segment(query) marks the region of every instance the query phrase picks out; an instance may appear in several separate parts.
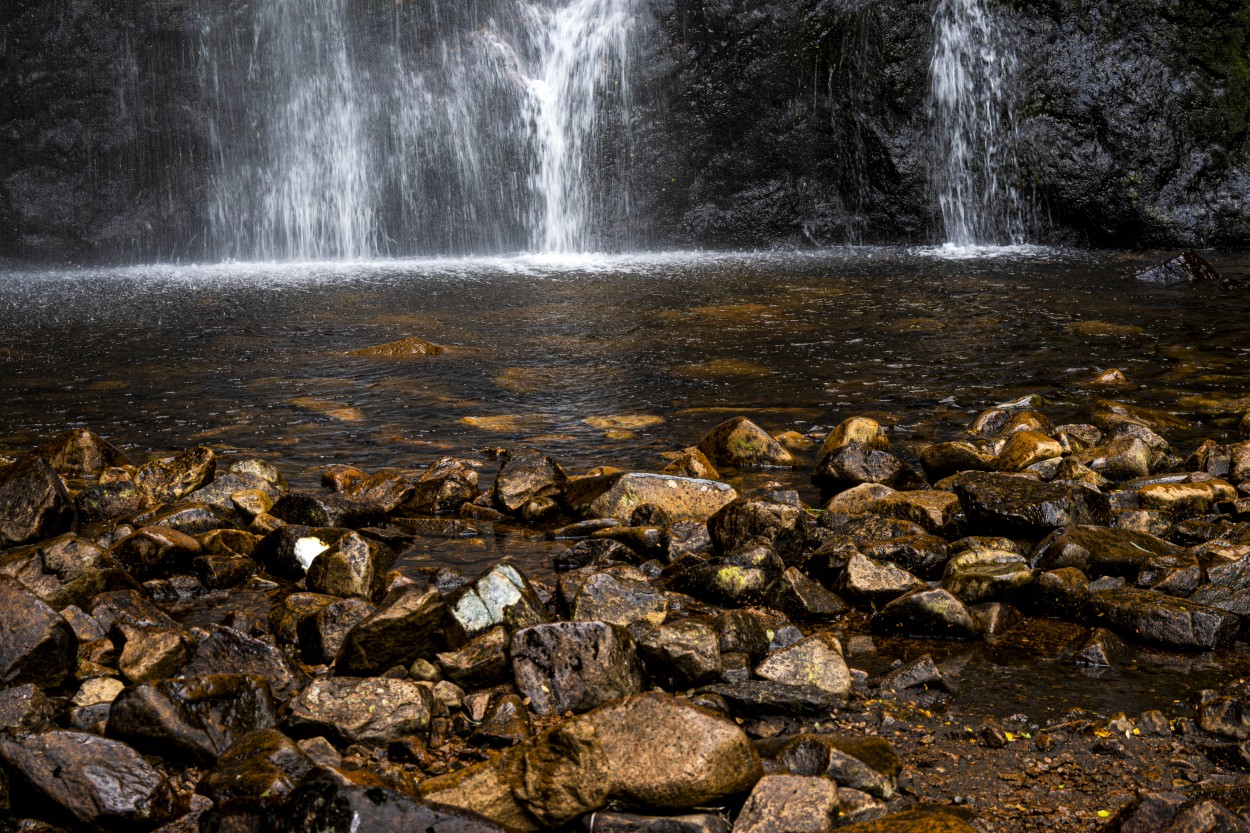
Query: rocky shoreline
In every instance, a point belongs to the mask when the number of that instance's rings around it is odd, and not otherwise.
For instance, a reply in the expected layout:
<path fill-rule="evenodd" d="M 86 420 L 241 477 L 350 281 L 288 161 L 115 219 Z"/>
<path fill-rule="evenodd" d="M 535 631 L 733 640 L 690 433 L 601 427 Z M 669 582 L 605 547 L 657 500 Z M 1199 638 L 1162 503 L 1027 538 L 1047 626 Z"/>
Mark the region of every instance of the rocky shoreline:
<path fill-rule="evenodd" d="M 926 446 L 913 458 L 872 418 L 850 417 L 825 436 L 768 433 L 745 417 L 726 421 L 652 473 L 601 468 L 575 474 L 534 448 L 492 449 L 494 462 L 449 456 L 420 471 L 326 467 L 320 490 L 292 490 L 273 463 L 252 459 L 225 464 L 206 446 L 136 464 L 91 431 L 71 430 L 0 466 L 0 772 L 0 825 L 9 830 L 316 831 L 398 830 L 783 831 L 1250 831 L 1250 720 L 1244 679 L 1143 714 L 1101 714 L 1076 707 L 1061 720 L 973 718 L 951 704 L 961 680 L 924 651 L 870 673 L 859 666 L 877 639 L 956 640 L 1020 646 L 1062 632 L 1070 643 L 1055 652 L 1072 670 L 1130 666 L 1144 650 L 1223 656 L 1243 646 L 1250 605 L 1250 441 L 1174 449 L 1166 437 L 1189 427 L 1172 414 L 1098 399 L 1086 422 L 1054 425 L 1031 397 L 982 412 L 961 438 Z M 401 566 L 415 539 L 451 540 L 519 526 L 565 543 L 546 582 L 504 561 L 475 576 L 444 566 Z M 822 506 L 807 506 L 785 485 L 721 476 L 802 467 L 813 450 Z M 187 624 L 177 612 L 190 601 L 219 611 L 213 625 Z"/>

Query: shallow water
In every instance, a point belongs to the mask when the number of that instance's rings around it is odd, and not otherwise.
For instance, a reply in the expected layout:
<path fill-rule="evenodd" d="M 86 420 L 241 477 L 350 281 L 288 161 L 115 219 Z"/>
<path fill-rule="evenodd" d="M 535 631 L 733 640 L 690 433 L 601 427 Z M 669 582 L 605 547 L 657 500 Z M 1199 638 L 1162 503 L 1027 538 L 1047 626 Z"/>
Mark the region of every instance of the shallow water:
<path fill-rule="evenodd" d="M 313 486 L 326 463 L 417 469 L 440 456 L 522 443 L 541 447 L 575 471 L 602 464 L 647 468 L 664 466 L 663 453 L 694 444 L 709 427 L 736 414 L 749 415 L 769 430 L 817 434 L 854 413 L 881 419 L 904 454 L 921 442 L 956 438 L 978 411 L 998 402 L 1041 393 L 1055 422 L 1081 419 L 1092 400 L 1106 396 L 1174 411 L 1194 420 L 1194 430 L 1172 438 L 1183 450 L 1199 436 L 1232 438 L 1240 413 L 1220 415 L 1210 401 L 1250 394 L 1250 317 L 1241 314 L 1250 285 L 1250 255 L 1212 256 L 1223 282 L 1160 288 L 1132 280 L 1132 274 L 1167 255 L 1022 249 L 851 249 L 806 253 L 535 257 L 310 264 L 234 264 L 11 272 L 0 277 L 0 453 L 17 454 L 67 426 L 88 425 L 141 461 L 150 453 L 206 443 L 225 455 L 271 457 L 295 485 Z M 978 647 L 961 664 L 963 674 L 1003 688 L 1002 703 L 1027 702 L 1038 686 L 1066 692 L 1068 705 L 1099 692 L 1174 690 L 1176 675 L 1145 669 L 1083 684 L 1066 663 L 1012 658 Z M 506 556 L 541 574 L 559 543 L 485 527 L 476 539 L 420 539 L 405 568 L 452 562 L 468 572 Z M 412 336 L 452 348 L 440 356 L 406 359 L 357 358 L 346 351 Z M 736 477 L 785 480 L 814 502 L 806 469 Z M 1122 390 L 1089 387 L 1100 370 L 1120 367 L 1133 385 Z M 1227 677 L 1245 662 L 1230 658 L 1211 673 Z M 487 481 L 495 469 L 481 454 Z M 890 654 L 914 656 L 914 645 Z"/>

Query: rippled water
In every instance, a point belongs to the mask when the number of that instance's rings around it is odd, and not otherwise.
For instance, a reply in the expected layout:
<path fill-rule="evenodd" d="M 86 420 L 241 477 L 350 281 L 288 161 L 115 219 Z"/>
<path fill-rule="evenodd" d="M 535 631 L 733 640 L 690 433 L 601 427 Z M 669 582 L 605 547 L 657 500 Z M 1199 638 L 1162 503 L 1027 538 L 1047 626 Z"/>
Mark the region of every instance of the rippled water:
<path fill-rule="evenodd" d="M 1176 411 L 1195 419 L 1194 430 L 1173 438 L 1183 448 L 1199 436 L 1232 437 L 1240 414 L 1201 416 L 1193 397 L 1224 398 L 1250 393 L 1250 319 L 1241 314 L 1250 285 L 1250 255 L 1212 257 L 1225 281 L 1163 288 L 1131 280 L 1134 273 L 1165 255 L 950 247 L 939 249 L 853 249 L 814 253 L 734 255 L 700 253 L 307 264 L 226 264 L 4 274 L 0 284 L 0 453 L 18 453 L 67 426 L 88 425 L 137 457 L 204 442 L 225 454 L 271 457 L 295 484 L 311 486 L 326 463 L 416 468 L 442 455 L 522 443 L 544 448 L 573 471 L 601 464 L 657 469 L 664 453 L 694 444 L 709 427 L 736 414 L 747 414 L 771 431 L 818 432 L 856 413 L 882 419 L 904 455 L 921 442 L 957 437 L 977 411 L 998 402 L 1041 393 L 1055 422 L 1081 418 L 1092 399 L 1108 396 Z M 1052 632 L 1046 650 L 1020 645 L 994 648 L 888 641 L 855 660 L 863 668 L 928 651 L 953 668 L 977 702 L 986 685 L 999 692 L 987 708 L 1004 716 L 1051 697 L 1045 717 L 1077 702 L 1107 710 L 1157 708 L 1250 667 L 1246 657 L 1228 655 L 1177 670 L 1158 659 L 1096 678 L 1078 676 Z M 559 545 L 516 531 L 464 540 L 420 539 L 406 567 L 453 562 L 469 573 L 505 556 L 540 574 Z M 361 359 L 346 351 L 412 336 L 451 347 L 444 355 L 409 359 Z M 773 477 L 796 485 L 814 502 L 806 469 L 730 477 L 738 482 Z M 1087 385 L 1109 366 L 1121 368 L 1134 385 L 1116 391 Z M 220 603 L 206 600 L 192 617 L 218 617 Z"/>

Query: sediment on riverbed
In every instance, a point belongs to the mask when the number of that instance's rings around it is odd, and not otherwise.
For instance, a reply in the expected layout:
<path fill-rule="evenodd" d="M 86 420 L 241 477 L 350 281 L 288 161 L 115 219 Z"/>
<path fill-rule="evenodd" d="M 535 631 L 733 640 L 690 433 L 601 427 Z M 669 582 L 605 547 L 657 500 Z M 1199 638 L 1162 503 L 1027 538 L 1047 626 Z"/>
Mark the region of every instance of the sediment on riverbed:
<path fill-rule="evenodd" d="M 981 413 L 962 435 L 917 450 L 898 446 L 876 420 L 851 416 L 827 434 L 771 434 L 740 416 L 645 471 L 569 471 L 542 451 L 522 446 L 445 458 L 421 470 L 326 467 L 321 490 L 292 490 L 272 462 L 223 459 L 204 446 L 138 463 L 97 435 L 79 428 L 0 464 L 0 725 L 1 815 L 14 830 L 341 830 L 846 831 L 1189 830 L 1249 831 L 1250 722 L 1241 678 L 1135 715 L 1074 708 L 1060 719 L 974 717 L 959 704 L 960 672 L 939 657 L 956 640 L 1037 652 L 1079 674 L 1131 667 L 1143 656 L 1242 659 L 1250 604 L 1250 442 L 1211 440 L 1176 449 L 1167 437 L 1192 428 L 1174 414 L 1098 399 L 1084 422 L 1053 425 L 1040 401 L 1028 397 Z M 521 529 L 567 543 L 540 576 L 503 561 L 469 576 L 427 554 L 447 542 Z M 766 477 L 769 471 L 810 467 L 821 505 Z M 885 666 L 869 661 L 876 640 L 912 639 L 909 657 Z"/>

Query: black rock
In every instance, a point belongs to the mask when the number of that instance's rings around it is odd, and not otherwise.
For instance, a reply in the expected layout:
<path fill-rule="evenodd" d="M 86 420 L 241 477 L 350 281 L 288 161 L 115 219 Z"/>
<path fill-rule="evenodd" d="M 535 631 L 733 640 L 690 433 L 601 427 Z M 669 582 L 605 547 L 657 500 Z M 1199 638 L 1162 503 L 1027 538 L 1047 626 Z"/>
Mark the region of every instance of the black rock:
<path fill-rule="evenodd" d="M 418 658 L 431 656 L 445 646 L 442 631 L 448 611 L 441 595 L 436 588 L 409 585 L 394 589 L 379 605 L 376 611 L 356 625 L 345 637 L 335 665 L 337 673 L 352 676 L 366 676 L 379 674 L 397 665 L 408 666 Z"/>
<path fill-rule="evenodd" d="M 955 639 L 976 639 L 983 635 L 983 625 L 961 601 L 943 588 L 916 590 L 899 597 L 889 603 L 872 617 L 872 629 L 885 633 L 924 638 Z"/>
<path fill-rule="evenodd" d="M 289 493 L 280 498 L 270 510 L 269 514 L 291 525 L 325 528 L 361 528 L 384 520 L 385 512 L 373 505 L 358 502 L 342 494 L 319 494 Z"/>
<path fill-rule="evenodd" d="M 759 546 L 770 548 L 779 555 L 786 564 L 797 564 L 803 549 L 804 537 L 801 520 L 804 511 L 797 492 L 772 483 L 755 488 L 739 496 L 716 512 L 706 523 L 716 552 L 723 554 L 746 550 Z"/>
<path fill-rule="evenodd" d="M 74 518 L 74 506 L 60 477 L 42 458 L 28 455 L 9 466 L 0 469 L 0 549 L 43 540 L 69 530 Z"/>
<path fill-rule="evenodd" d="M 736 714 L 756 715 L 767 714 L 796 715 L 826 715 L 846 705 L 846 698 L 813 686 L 789 684 L 758 680 L 752 680 L 744 682 L 716 684 L 702 688 L 700 692 L 719 695 L 724 698 Z"/>
<path fill-rule="evenodd" d="M 1136 274 L 1136 280 L 1160 284 L 1172 284 L 1190 282 L 1219 280 L 1219 276 L 1206 260 L 1192 250 L 1187 250 L 1175 258 L 1157 266 L 1142 271 Z"/>
<path fill-rule="evenodd" d="M 822 490 L 822 497 L 864 483 L 875 483 L 898 489 L 923 488 L 926 484 L 924 478 L 908 464 L 890 452 L 870 449 L 858 443 L 850 443 L 829 452 L 818 466 L 812 476 L 812 482 Z"/>
<path fill-rule="evenodd" d="M 540 715 L 587 711 L 611 700 L 641 692 L 642 677 L 633 639 L 624 627 L 600 622 L 562 622 L 525 628 L 513 634 L 510 653 L 517 689 L 530 700 L 531 708 Z"/>
<path fill-rule="evenodd" d="M 298 685 L 299 680 L 281 651 L 268 641 L 249 636 L 235 629 L 222 626 L 209 626 L 206 635 L 194 645 L 194 656 L 180 672 L 181 676 L 194 676 L 224 674 L 239 674 L 259 676 L 266 680 L 274 696 L 281 701 L 287 699 Z"/>
<path fill-rule="evenodd" d="M 348 633 L 376 610 L 374 605 L 361 599 L 348 598 L 334 601 L 303 617 L 297 625 L 298 644 L 305 661 L 311 664 L 330 664 L 334 662 Z"/>
<path fill-rule="evenodd" d="M 1241 618 L 1233 613 L 1150 591 L 1130 587 L 1092 592 L 1083 609 L 1082 616 L 1088 625 L 1107 627 L 1124 637 L 1181 650 L 1211 650 L 1231 644 L 1240 629 Z"/>
<path fill-rule="evenodd" d="M 71 677 L 76 666 L 78 640 L 71 626 L 51 608 L 17 581 L 0 575 L 0 608 L 3 612 L 4 627 L 0 627 L 0 685 L 12 686 L 30 683 L 43 688 L 55 688 Z"/>
<path fill-rule="evenodd" d="M 969 472 L 955 476 L 953 486 L 970 524 L 979 529 L 1001 534 L 1043 534 L 1059 527 L 1081 524 L 1107 524 L 1110 519 L 1110 506 L 1107 497 L 1098 491 L 1079 486 L 1050 484 L 1015 475 L 976 472 Z"/>
<path fill-rule="evenodd" d="M 1057 530 L 1038 544 L 1030 558 L 1030 564 L 1041 570 L 1053 570 L 1069 567 L 1077 568 L 1091 578 L 1112 575 L 1136 578 L 1145 564 L 1153 558 L 1161 556 L 1179 556 L 1185 553 L 1184 549 L 1149 534 L 1100 526 L 1076 525 Z"/>
<path fill-rule="evenodd" d="M 241 674 L 219 674 L 184 678 L 131 686 L 123 690 L 112 703 L 108 724 L 108 735 L 167 759 L 204 765 L 210 764 L 238 740 L 253 731 L 272 728 L 277 722 L 275 705 L 268 685 L 263 678 Z"/>
<path fill-rule="evenodd" d="M 649 676 L 671 690 L 683 690 L 715 680 L 723 672 L 718 633 L 710 624 L 694 619 L 686 619 L 660 625 L 640 623 L 630 627 L 638 652 L 644 663 Z"/>
<path fill-rule="evenodd" d="M 291 796 L 276 833 L 304 833 L 315 830 L 321 833 L 356 833 L 361 830 L 373 833 L 504 833 L 504 829 L 496 824 L 466 811 L 442 807 L 437 809 L 395 792 L 377 787 L 364 787 L 324 771 L 311 777 Z"/>

